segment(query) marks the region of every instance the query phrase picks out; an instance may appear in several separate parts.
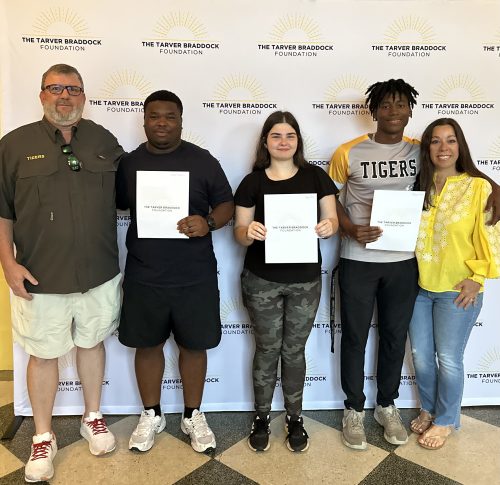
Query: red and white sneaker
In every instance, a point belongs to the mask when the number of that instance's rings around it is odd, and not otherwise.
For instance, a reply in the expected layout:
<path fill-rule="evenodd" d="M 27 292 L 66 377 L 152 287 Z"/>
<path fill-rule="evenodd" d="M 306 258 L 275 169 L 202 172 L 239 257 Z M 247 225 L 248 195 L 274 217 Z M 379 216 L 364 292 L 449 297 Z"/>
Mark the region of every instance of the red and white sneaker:
<path fill-rule="evenodd" d="M 104 419 L 100 411 L 90 412 L 88 417 L 83 419 L 81 423 L 80 432 L 81 436 L 89 442 L 89 446 L 90 452 L 94 455 L 102 455 L 113 451 L 116 446 L 115 438 L 112 432 L 108 428 Z"/>
<path fill-rule="evenodd" d="M 33 443 L 31 447 L 31 455 L 25 467 L 25 481 L 31 483 L 42 481 L 46 481 L 52 478 L 54 474 L 54 470 L 52 461 L 57 452 L 57 445 L 55 436 L 50 432 L 45 433 L 33 436 Z"/>

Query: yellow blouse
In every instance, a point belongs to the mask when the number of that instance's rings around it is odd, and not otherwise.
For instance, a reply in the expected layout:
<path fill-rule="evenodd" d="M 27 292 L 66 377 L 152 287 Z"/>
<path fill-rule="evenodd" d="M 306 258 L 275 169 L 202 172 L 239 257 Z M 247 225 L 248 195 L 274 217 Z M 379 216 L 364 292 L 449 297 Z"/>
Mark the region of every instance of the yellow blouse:
<path fill-rule="evenodd" d="M 494 226 L 486 226 L 486 222 L 492 215 L 484 212 L 486 201 L 491 191 L 491 185 L 486 180 L 463 174 L 448 177 L 440 194 L 431 196 L 432 205 L 429 210 L 423 210 L 416 249 L 419 271 L 419 287 L 434 292 L 457 291 L 452 288 L 464 279 L 468 278 L 480 283 L 482 292 L 485 278 L 496 278 L 500 276 L 500 222 Z"/>

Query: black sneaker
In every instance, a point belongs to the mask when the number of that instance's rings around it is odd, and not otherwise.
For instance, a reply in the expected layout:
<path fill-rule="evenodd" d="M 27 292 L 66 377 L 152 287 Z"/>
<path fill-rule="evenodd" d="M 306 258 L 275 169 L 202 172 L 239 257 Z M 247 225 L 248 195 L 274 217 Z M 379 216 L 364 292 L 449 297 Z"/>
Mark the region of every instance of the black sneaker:
<path fill-rule="evenodd" d="M 285 428 L 287 433 L 286 442 L 287 446 L 290 451 L 297 452 L 302 452 L 307 450 L 309 446 L 309 439 L 308 435 L 303 426 L 303 417 L 295 415 L 290 416 L 286 415 L 286 426 Z"/>
<path fill-rule="evenodd" d="M 256 451 L 267 451 L 270 447 L 269 439 L 270 429 L 270 416 L 256 415 L 254 418 L 250 435 L 247 441 L 249 446 L 251 450 Z"/>

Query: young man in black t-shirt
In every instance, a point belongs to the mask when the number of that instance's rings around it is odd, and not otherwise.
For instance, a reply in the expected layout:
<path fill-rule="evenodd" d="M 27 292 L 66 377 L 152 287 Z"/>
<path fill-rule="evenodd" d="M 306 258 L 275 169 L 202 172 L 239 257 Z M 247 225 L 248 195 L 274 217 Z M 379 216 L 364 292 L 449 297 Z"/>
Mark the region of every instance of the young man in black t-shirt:
<path fill-rule="evenodd" d="M 165 420 L 160 407 L 161 385 L 165 364 L 163 347 L 172 331 L 179 349 L 179 369 L 183 384 L 184 412 L 181 422 L 181 430 L 190 436 L 192 448 L 199 452 L 216 447 L 215 438 L 200 409 L 207 367 L 207 349 L 218 346 L 221 336 L 216 260 L 213 250 L 211 232 L 224 226 L 233 216 L 232 192 L 221 166 L 209 152 L 181 139 L 183 102 L 174 94 L 168 91 L 157 91 L 148 96 L 144 104 L 144 124 L 147 141 L 122 160 L 117 175 L 117 206 L 121 209 L 130 209 L 131 221 L 126 240 L 128 252 L 123 287 L 124 293 L 119 335 L 119 339 L 124 345 L 136 348 L 135 367 L 137 382 L 144 408 L 138 424 L 129 441 L 129 449 L 146 452 L 154 445 L 154 435 L 165 428 Z M 137 222 L 137 171 L 172 171 L 189 173 L 189 215 L 177 221 L 177 230 L 186 238 L 143 238 L 138 235 Z"/>

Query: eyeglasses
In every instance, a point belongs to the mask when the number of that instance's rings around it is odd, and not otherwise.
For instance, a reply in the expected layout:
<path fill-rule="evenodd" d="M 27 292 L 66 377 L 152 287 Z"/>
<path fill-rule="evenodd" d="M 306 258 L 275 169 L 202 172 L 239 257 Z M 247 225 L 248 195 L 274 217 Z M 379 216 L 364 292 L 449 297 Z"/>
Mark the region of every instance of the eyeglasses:
<path fill-rule="evenodd" d="M 66 89 L 69 95 L 74 96 L 78 96 L 85 91 L 84 90 L 83 87 L 78 86 L 66 85 L 54 84 L 44 86 L 43 90 L 49 91 L 52 95 L 60 95 Z"/>
<path fill-rule="evenodd" d="M 82 165 L 81 163 L 78 159 L 73 153 L 72 148 L 70 144 L 65 144 L 61 146 L 61 150 L 63 154 L 67 155 L 67 161 L 68 165 L 72 171 L 76 172 L 80 171 Z"/>

